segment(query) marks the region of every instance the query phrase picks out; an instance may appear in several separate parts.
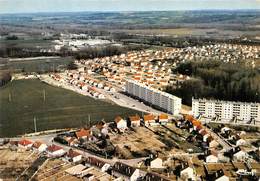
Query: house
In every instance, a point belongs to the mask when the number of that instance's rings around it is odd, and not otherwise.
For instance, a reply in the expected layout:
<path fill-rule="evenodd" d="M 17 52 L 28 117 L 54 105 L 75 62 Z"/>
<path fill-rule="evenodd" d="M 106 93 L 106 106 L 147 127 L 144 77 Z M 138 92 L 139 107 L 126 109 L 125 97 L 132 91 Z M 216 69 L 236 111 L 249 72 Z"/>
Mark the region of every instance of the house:
<path fill-rule="evenodd" d="M 245 151 L 241 150 L 239 151 L 233 155 L 233 159 L 236 161 L 245 161 L 248 156 L 248 155 Z"/>
<path fill-rule="evenodd" d="M 147 114 L 149 115 L 144 115 L 143 119 L 144 119 L 145 126 L 149 126 L 152 125 L 150 126 L 158 125 L 158 123 L 156 123 L 155 116 L 151 114 Z"/>
<path fill-rule="evenodd" d="M 130 181 L 134 181 L 141 180 L 143 177 L 144 179 L 144 177 L 146 174 L 147 173 L 139 169 L 136 169 L 132 175 L 131 174 Z"/>
<path fill-rule="evenodd" d="M 86 161 L 86 165 L 90 167 L 91 166 L 97 167 L 101 169 L 102 167 L 103 169 L 103 166 L 107 163 L 97 158 L 93 157 L 87 157 Z"/>
<path fill-rule="evenodd" d="M 164 168 L 163 165 L 163 160 L 160 158 L 156 158 L 150 162 L 150 167 L 153 168 L 158 168 L 156 169 Z"/>
<path fill-rule="evenodd" d="M 209 148 L 216 148 L 220 145 L 216 140 L 212 140 L 209 144 Z"/>
<path fill-rule="evenodd" d="M 210 155 L 206 157 L 206 162 L 209 163 L 217 163 L 218 161 L 218 157 L 217 157 L 214 155 Z"/>
<path fill-rule="evenodd" d="M 32 147 L 33 143 L 34 142 L 30 142 L 32 141 L 25 139 L 23 139 L 18 142 L 18 147 L 24 149 L 28 149 Z"/>
<path fill-rule="evenodd" d="M 122 118 L 119 116 L 117 116 L 114 121 L 115 121 L 117 128 L 121 131 L 125 131 L 123 130 L 127 129 L 127 121 Z"/>
<path fill-rule="evenodd" d="M 158 174 L 153 172 L 154 173 L 147 173 L 144 178 L 143 180 L 146 181 L 171 181 L 171 179 L 163 175 Z"/>
<path fill-rule="evenodd" d="M 184 169 L 180 172 L 180 175 L 181 179 L 186 180 L 190 180 L 188 179 L 195 180 L 195 176 L 193 168 L 189 167 L 188 167 Z"/>
<path fill-rule="evenodd" d="M 90 130 L 87 130 L 83 128 L 82 129 L 76 132 L 75 132 L 77 139 L 81 139 L 79 138 L 85 139 L 89 137 L 91 135 Z"/>
<path fill-rule="evenodd" d="M 240 139 L 236 141 L 236 146 L 245 146 L 247 143 L 244 139 Z"/>
<path fill-rule="evenodd" d="M 54 144 L 53 144 L 49 146 L 48 146 L 46 150 L 48 157 L 58 157 L 62 156 L 66 153 L 63 149 L 63 148 Z"/>
<path fill-rule="evenodd" d="M 35 141 L 37 142 L 34 142 L 32 147 L 34 147 L 32 148 L 38 151 L 38 152 L 42 152 L 46 150 L 47 149 L 47 145 L 39 141 Z"/>
<path fill-rule="evenodd" d="M 125 180 L 129 180 L 131 176 L 132 176 L 136 169 L 135 168 L 120 162 L 116 162 L 112 168 L 112 175 L 116 177 L 122 177 L 124 181 Z"/>
<path fill-rule="evenodd" d="M 166 125 L 167 124 L 169 120 L 168 115 L 164 114 L 160 114 L 159 117 L 159 122 L 164 125 Z"/>
<path fill-rule="evenodd" d="M 139 127 L 140 126 L 140 122 L 141 120 L 139 116 L 137 115 L 133 115 L 135 116 L 130 116 L 129 118 L 131 126 L 132 127 Z"/>
<path fill-rule="evenodd" d="M 70 149 L 67 154 L 66 157 L 67 159 L 72 161 L 73 162 L 77 162 L 81 161 L 82 157 L 83 156 L 79 153 L 71 149 Z"/>

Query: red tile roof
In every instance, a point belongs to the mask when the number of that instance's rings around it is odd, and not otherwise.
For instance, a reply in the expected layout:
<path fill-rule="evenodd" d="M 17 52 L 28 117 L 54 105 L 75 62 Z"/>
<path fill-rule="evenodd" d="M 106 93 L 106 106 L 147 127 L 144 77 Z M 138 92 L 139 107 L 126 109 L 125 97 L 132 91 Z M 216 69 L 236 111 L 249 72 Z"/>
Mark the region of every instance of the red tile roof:
<path fill-rule="evenodd" d="M 43 143 L 39 141 L 35 141 L 33 145 L 33 147 L 38 149 Z"/>
<path fill-rule="evenodd" d="M 162 119 L 168 119 L 168 115 L 164 114 L 160 114 L 159 119 L 159 120 Z"/>
<path fill-rule="evenodd" d="M 18 144 L 25 146 L 27 146 L 33 143 L 29 140 L 23 139 L 19 141 Z"/>
<path fill-rule="evenodd" d="M 122 119 L 122 117 L 118 116 L 117 116 L 114 121 L 117 123 L 121 121 Z"/>
<path fill-rule="evenodd" d="M 71 158 L 77 157 L 77 156 L 81 155 L 81 154 L 71 149 L 68 151 L 68 152 L 67 156 Z"/>
<path fill-rule="evenodd" d="M 47 147 L 47 151 L 52 152 L 54 152 L 62 149 L 63 148 L 59 146 L 52 144 L 54 145 L 51 145 Z"/>
<path fill-rule="evenodd" d="M 138 121 L 140 121 L 140 117 L 137 115 L 133 115 L 135 116 L 130 116 L 129 118 L 131 122 Z"/>
<path fill-rule="evenodd" d="M 151 114 L 147 115 L 144 115 L 144 121 L 150 121 L 155 120 L 155 116 Z"/>
<path fill-rule="evenodd" d="M 90 130 L 82 129 L 81 130 L 76 132 L 76 134 L 77 138 L 86 137 L 90 135 Z"/>

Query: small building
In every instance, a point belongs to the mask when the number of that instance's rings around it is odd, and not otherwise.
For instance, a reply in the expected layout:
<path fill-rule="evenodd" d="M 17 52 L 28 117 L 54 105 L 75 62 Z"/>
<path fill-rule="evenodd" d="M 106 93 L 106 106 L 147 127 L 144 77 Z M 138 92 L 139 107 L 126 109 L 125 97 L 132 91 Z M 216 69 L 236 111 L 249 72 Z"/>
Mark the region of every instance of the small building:
<path fill-rule="evenodd" d="M 71 149 L 70 149 L 67 154 L 66 157 L 68 160 L 73 162 L 77 162 L 81 161 L 82 157 L 83 156 L 79 153 Z"/>
<path fill-rule="evenodd" d="M 214 181 L 229 181 L 229 177 L 225 175 L 223 175 L 221 176 Z"/>
<path fill-rule="evenodd" d="M 60 157 L 64 155 L 66 153 L 63 149 L 63 148 L 54 144 L 51 144 L 53 145 L 48 146 L 46 150 L 48 157 Z"/>
<path fill-rule="evenodd" d="M 220 145 L 216 140 L 212 140 L 209 144 L 209 148 L 216 148 Z"/>
<path fill-rule="evenodd" d="M 119 116 L 117 116 L 114 121 L 115 121 L 117 128 L 121 131 L 125 131 L 123 130 L 127 129 L 127 121 L 122 118 Z"/>
<path fill-rule="evenodd" d="M 145 126 L 154 126 L 159 124 L 157 123 L 154 115 L 150 114 L 146 115 L 144 115 L 144 118 L 143 116 Z"/>
<path fill-rule="evenodd" d="M 160 158 L 156 158 L 150 162 L 150 167 L 152 168 L 161 169 L 159 168 L 164 168 L 163 165 L 163 160 Z"/>
<path fill-rule="evenodd" d="M 159 117 L 159 122 L 164 125 L 166 125 L 168 123 L 169 119 L 168 115 L 164 114 L 160 114 Z"/>
<path fill-rule="evenodd" d="M 233 159 L 236 161 L 245 161 L 248 156 L 248 155 L 245 151 L 241 150 L 240 151 L 236 153 L 233 155 Z"/>
<path fill-rule="evenodd" d="M 188 167 L 184 169 L 180 172 L 180 175 L 181 179 L 186 180 L 190 180 L 188 179 L 195 180 L 195 176 L 193 168 L 189 167 Z"/>
<path fill-rule="evenodd" d="M 236 146 L 245 146 L 247 143 L 244 139 L 240 139 L 236 141 Z"/>
<path fill-rule="evenodd" d="M 132 127 L 139 127 L 140 126 L 140 122 L 141 120 L 139 116 L 137 115 L 133 115 L 135 116 L 130 116 L 129 118 L 131 126 Z"/>
<path fill-rule="evenodd" d="M 18 142 L 18 147 L 24 149 L 28 149 L 32 147 L 33 146 L 33 142 L 29 140 L 25 139 L 23 139 Z"/>
<path fill-rule="evenodd" d="M 144 179 L 144 177 L 146 174 L 147 173 L 139 169 L 136 169 L 132 175 L 131 174 L 130 181 L 133 181 L 142 180 L 143 177 Z"/>
<path fill-rule="evenodd" d="M 76 132 L 75 132 L 77 139 L 81 139 L 79 138 L 85 139 L 89 137 L 90 135 L 90 130 L 87 130 L 83 128 L 82 129 Z"/>
<path fill-rule="evenodd" d="M 218 161 L 218 157 L 217 157 L 214 155 L 210 155 L 206 157 L 206 162 L 209 163 L 217 163 Z"/>
<path fill-rule="evenodd" d="M 37 152 L 42 152 L 46 150 L 47 149 L 47 145 L 46 144 L 39 141 L 35 141 L 37 142 L 34 142 L 32 147 L 34 148 L 32 149 L 39 151 Z"/>

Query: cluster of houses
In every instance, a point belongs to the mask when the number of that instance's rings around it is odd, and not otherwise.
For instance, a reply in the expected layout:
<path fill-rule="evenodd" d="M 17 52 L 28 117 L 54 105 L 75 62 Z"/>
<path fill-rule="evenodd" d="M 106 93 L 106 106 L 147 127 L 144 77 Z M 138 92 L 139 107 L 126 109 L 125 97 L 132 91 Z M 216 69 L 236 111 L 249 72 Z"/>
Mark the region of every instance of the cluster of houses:
<path fill-rule="evenodd" d="M 84 66 L 86 72 L 94 72 L 99 74 L 105 76 L 107 81 L 114 83 L 118 85 L 125 85 L 125 78 L 132 79 L 139 81 L 145 84 L 149 84 L 151 86 L 158 88 L 164 87 L 168 85 L 171 78 L 171 68 L 170 64 L 166 60 L 170 59 L 171 55 L 176 49 L 166 49 L 164 50 L 160 50 L 154 51 L 150 50 L 140 51 L 135 51 L 129 52 L 125 54 L 117 55 L 109 57 L 99 58 L 85 60 L 75 61 L 82 66 Z"/>
<path fill-rule="evenodd" d="M 142 118 L 138 115 L 129 116 L 128 119 L 123 119 L 122 117 L 118 116 L 116 117 L 114 121 L 116 125 L 116 126 L 119 130 L 123 132 L 125 130 L 130 126 L 133 127 L 138 127 L 142 125 L 149 127 L 150 126 L 167 125 L 170 121 L 170 119 L 168 115 L 166 114 L 162 114 L 155 116 L 157 115 L 150 114 L 146 114 L 148 115 L 144 115 Z"/>

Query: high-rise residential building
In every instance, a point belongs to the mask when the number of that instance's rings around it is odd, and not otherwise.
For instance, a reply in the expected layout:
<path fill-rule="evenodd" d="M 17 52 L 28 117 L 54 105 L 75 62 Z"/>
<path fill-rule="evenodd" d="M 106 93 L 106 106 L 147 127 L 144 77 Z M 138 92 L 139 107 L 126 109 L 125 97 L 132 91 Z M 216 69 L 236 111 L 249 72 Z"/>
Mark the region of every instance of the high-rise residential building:
<path fill-rule="evenodd" d="M 178 115 L 180 113 L 182 102 L 181 98 L 175 96 L 159 90 L 153 88 L 145 85 L 141 83 L 137 82 L 133 80 L 127 80 L 126 82 L 125 91 L 129 94 L 138 98 L 159 108 L 165 111 L 174 115 Z"/>
<path fill-rule="evenodd" d="M 202 115 L 207 118 L 213 118 L 217 116 L 222 120 L 225 121 L 229 121 L 235 118 L 239 120 L 246 121 L 254 120 L 256 121 L 260 121 L 260 103 L 237 102 L 227 101 L 214 100 L 202 99 L 192 99 L 192 111 L 194 116 L 197 116 Z"/>

